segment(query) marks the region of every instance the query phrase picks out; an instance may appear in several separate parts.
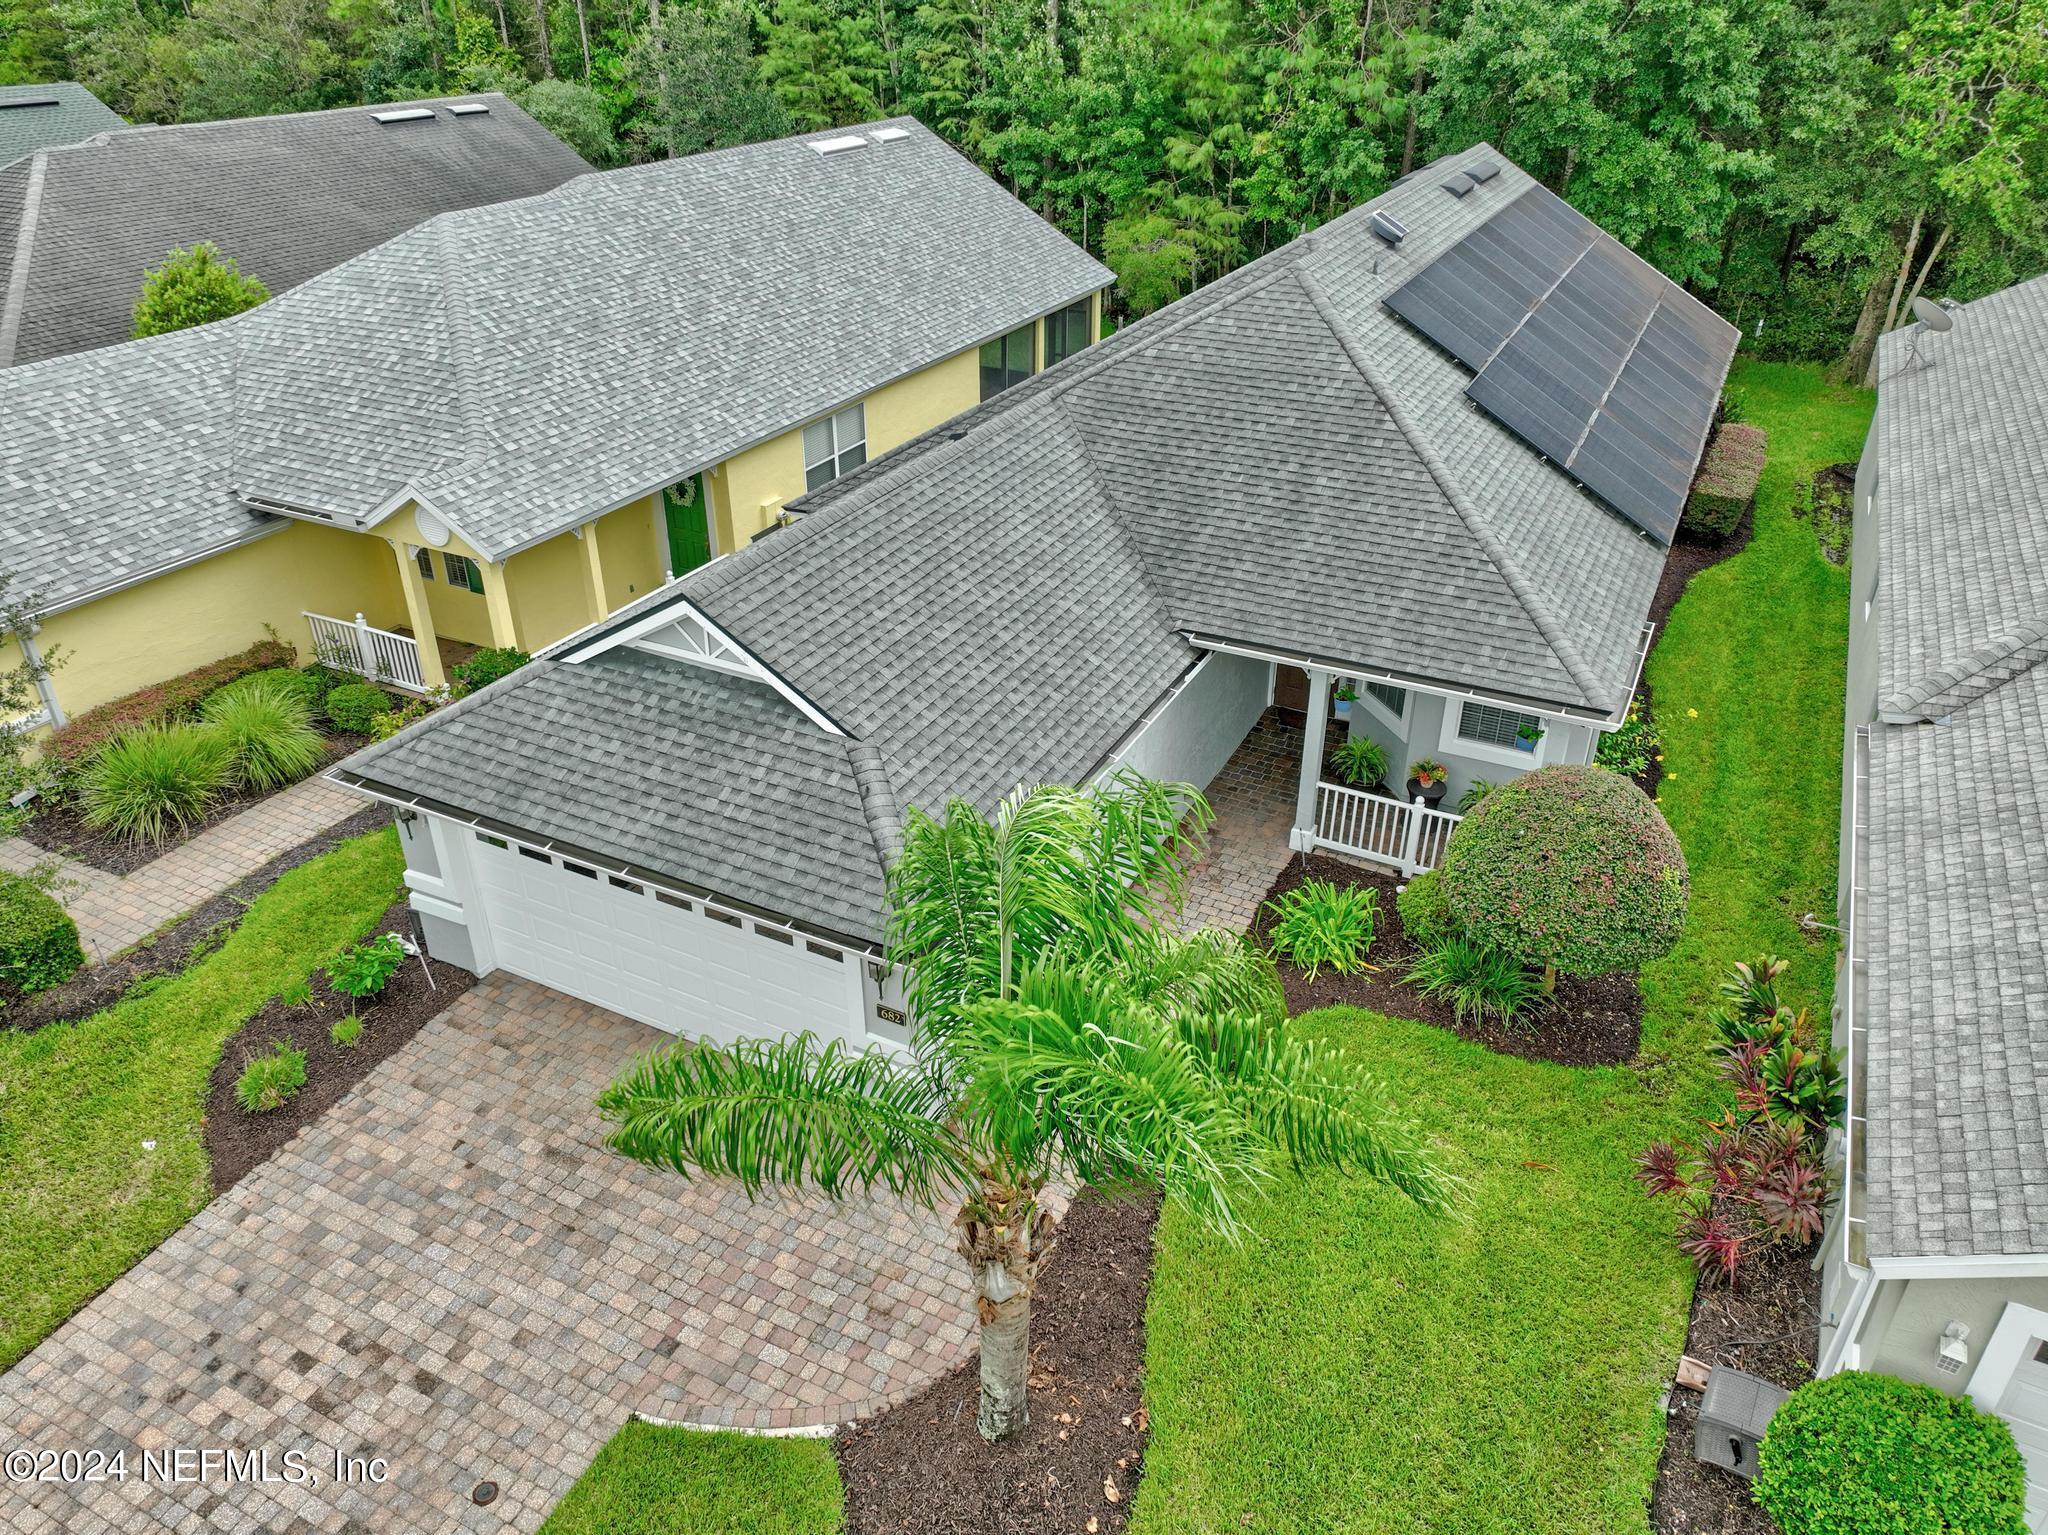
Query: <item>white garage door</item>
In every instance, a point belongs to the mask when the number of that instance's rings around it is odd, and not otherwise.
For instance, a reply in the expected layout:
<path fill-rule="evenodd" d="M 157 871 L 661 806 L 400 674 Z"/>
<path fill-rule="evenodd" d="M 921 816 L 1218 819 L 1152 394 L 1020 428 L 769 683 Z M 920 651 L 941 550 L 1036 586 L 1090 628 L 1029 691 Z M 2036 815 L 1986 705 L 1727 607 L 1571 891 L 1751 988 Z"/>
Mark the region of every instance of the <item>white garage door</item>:
<path fill-rule="evenodd" d="M 670 1032 L 722 1042 L 804 1031 L 862 1046 L 861 957 L 809 942 L 805 937 L 574 862 L 476 833 L 473 860 L 500 967 Z"/>
<path fill-rule="evenodd" d="M 2037 1534 L 2048 1530 L 2048 1338 L 2030 1335 L 2025 1341 L 2025 1349 L 1996 1411 L 2008 1421 L 2027 1466 L 2027 1517 L 2029 1529 Z"/>

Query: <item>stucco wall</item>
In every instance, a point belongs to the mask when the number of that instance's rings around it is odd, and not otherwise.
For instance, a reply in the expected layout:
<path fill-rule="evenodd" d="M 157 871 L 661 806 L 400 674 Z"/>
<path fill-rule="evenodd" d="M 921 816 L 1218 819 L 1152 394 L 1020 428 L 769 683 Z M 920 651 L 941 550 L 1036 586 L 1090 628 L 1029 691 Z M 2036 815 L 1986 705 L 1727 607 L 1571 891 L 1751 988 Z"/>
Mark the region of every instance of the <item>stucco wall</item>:
<path fill-rule="evenodd" d="M 1188 782 L 1205 790 L 1266 708 L 1271 688 L 1272 663 L 1212 652 L 1200 671 L 1120 754 L 1120 765 L 1151 778 Z"/>
<path fill-rule="evenodd" d="M 1410 764 L 1429 757 L 1442 762 L 1448 771 L 1448 790 L 1442 806 L 1451 810 L 1473 781 L 1483 779 L 1498 785 L 1538 767 L 1554 763 L 1590 761 L 1598 739 L 1592 726 L 1546 719 L 1546 734 L 1531 753 L 1461 742 L 1454 735 L 1459 701 L 1410 688 L 1402 717 L 1397 723 L 1361 688 L 1352 708 L 1349 730 L 1375 738 L 1388 752 L 1388 786 L 1398 791 L 1404 786 Z"/>
<path fill-rule="evenodd" d="M 427 547 L 432 556 L 432 577 L 421 581 L 432 622 L 439 637 L 485 647 L 494 644 L 486 596 L 449 583 L 443 553 L 474 558 L 483 568 L 488 582 L 496 569 L 459 536 L 452 534 L 440 546 L 427 545 L 419 533 L 413 506 L 407 505 L 375 528 L 375 541 L 385 552 L 386 559 L 396 560 L 410 548 Z M 402 607 L 397 622 L 406 622 Z"/>
<path fill-rule="evenodd" d="M 631 503 L 599 519 L 598 530 L 608 612 L 623 606 L 660 584 L 664 567 L 665 548 L 655 535 L 661 498 L 655 496 Z"/>
<path fill-rule="evenodd" d="M 312 659 L 312 640 L 305 610 L 349 620 L 359 611 L 380 628 L 403 622 L 405 611 L 390 546 L 381 539 L 296 521 L 250 544 L 46 619 L 39 640 L 46 655 L 61 650 L 65 657 L 52 676 L 60 704 L 69 716 L 243 649 L 264 638 L 266 624 L 299 649 L 301 661 Z M 19 661 L 10 643 L 0 665 Z"/>
<path fill-rule="evenodd" d="M 1861 1339 L 1861 1368 L 1935 1386 L 1951 1395 L 1960 1395 L 1968 1383 L 1970 1371 L 1980 1359 L 2007 1302 L 2015 1301 L 2038 1310 L 2048 1310 L 2048 1277 L 1987 1279 L 1922 1278 L 1884 1281 Z M 1934 1363 L 1943 1329 L 1953 1320 L 1968 1325 L 1971 1362 L 1958 1376 L 1940 1373 Z"/>

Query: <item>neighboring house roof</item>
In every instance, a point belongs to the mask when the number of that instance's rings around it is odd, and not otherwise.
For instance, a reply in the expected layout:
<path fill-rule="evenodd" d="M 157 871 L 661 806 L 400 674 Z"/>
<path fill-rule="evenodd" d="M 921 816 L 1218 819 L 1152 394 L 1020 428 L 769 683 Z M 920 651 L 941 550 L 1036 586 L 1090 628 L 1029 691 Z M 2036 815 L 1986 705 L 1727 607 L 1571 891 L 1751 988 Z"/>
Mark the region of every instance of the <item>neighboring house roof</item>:
<path fill-rule="evenodd" d="M 544 196 L 439 216 L 251 311 L 193 332 L 0 373 L 0 527 L 21 531 L 1 558 L 54 607 L 254 531 L 262 522 L 236 499 L 330 515 L 341 526 L 367 526 L 412 497 L 428 505 L 494 560 L 656 490 L 1108 284 L 1113 275 L 913 120 L 812 135 L 582 177 Z M 193 411 L 185 378 L 195 367 L 232 382 L 218 413 Z M 863 147 L 822 156 L 811 144 L 850 136 Z M 100 548 L 79 549 L 68 534 L 93 527 Z"/>
<path fill-rule="evenodd" d="M 2048 944 L 2048 792 L 2038 771 L 2048 718 L 2048 522 L 2048 278 L 2039 278 L 1959 308 L 1947 334 L 1913 326 L 1882 344 L 1876 492 L 1858 540 L 1875 540 L 1880 584 L 1876 604 L 1878 722 L 1870 727 L 1855 941 L 1866 972 L 1856 1021 L 1864 1032 L 1865 1216 L 1873 1256 L 2048 1254 Z"/>
<path fill-rule="evenodd" d="M 75 143 L 92 135 L 126 126 L 125 121 L 84 86 L 71 81 L 32 85 L 0 85 L 0 167 L 42 148 Z"/>
<path fill-rule="evenodd" d="M 1664 552 L 1461 397 L 1471 373 L 1380 307 L 1385 291 L 1530 184 L 1517 170 L 1461 200 L 1440 188 L 1451 167 L 1490 154 L 1482 145 L 796 502 L 797 521 L 637 602 L 557 653 L 580 657 L 686 602 L 873 756 L 865 800 L 878 846 L 906 806 L 936 810 L 952 794 L 986 807 L 1021 782 L 1084 780 L 1103 766 L 1143 714 L 1197 661 L 1205 640 L 1517 699 L 1549 709 L 1612 717 L 1627 704 Z M 437 718 L 349 760 L 344 777 L 554 835 L 550 808 L 481 782 L 563 772 L 607 780 L 602 749 L 512 716 L 520 672 L 474 716 L 464 798 L 449 792 Z M 712 880 L 688 844 L 654 849 L 636 838 L 625 804 L 609 852 L 700 885 Z M 723 766 L 732 786 L 776 786 L 774 755 L 737 751 Z M 684 745 L 686 723 L 652 720 L 634 750 L 656 763 Z M 578 676 L 596 661 L 561 659 L 543 675 L 551 689 L 603 686 Z M 1373 211 L 1391 210 L 1411 232 L 1394 252 L 1370 232 Z M 829 871 L 798 869 L 782 900 L 806 900 Z M 861 932 L 879 936 L 879 904 Z"/>
<path fill-rule="evenodd" d="M 129 340 L 142 279 L 173 250 L 209 240 L 276 296 L 433 216 L 545 192 L 590 169 L 578 156 L 503 95 L 492 94 L 163 127 L 117 127 L 86 142 L 46 149 L 0 181 L 0 366 L 26 364 Z M 425 110 L 431 117 L 379 120 Z"/>

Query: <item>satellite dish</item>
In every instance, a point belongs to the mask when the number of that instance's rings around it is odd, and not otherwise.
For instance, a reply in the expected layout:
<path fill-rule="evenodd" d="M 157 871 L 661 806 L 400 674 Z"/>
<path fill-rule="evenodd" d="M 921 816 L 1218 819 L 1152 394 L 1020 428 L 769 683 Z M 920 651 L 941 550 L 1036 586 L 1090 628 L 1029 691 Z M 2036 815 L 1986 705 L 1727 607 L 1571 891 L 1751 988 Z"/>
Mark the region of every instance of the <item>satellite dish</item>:
<path fill-rule="evenodd" d="M 1915 317 L 1931 331 L 1938 333 L 1951 331 L 1953 325 L 1953 316 L 1939 304 L 1922 296 L 1915 296 L 1911 302 L 1911 309 Z"/>
<path fill-rule="evenodd" d="M 445 546 L 451 534 L 451 530 L 446 523 L 432 512 L 422 508 L 417 508 L 415 518 L 416 527 L 422 539 L 431 546 L 438 548 Z"/>

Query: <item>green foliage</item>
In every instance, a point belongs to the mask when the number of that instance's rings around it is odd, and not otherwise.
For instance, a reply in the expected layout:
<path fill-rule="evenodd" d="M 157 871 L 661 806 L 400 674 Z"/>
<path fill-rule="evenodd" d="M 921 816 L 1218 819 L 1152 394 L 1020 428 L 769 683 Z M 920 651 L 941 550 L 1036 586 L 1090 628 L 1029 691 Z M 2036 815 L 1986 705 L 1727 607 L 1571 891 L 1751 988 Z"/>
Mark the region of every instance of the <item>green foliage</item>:
<path fill-rule="evenodd" d="M 144 278 L 140 297 L 135 307 L 133 336 L 140 338 L 158 335 L 221 319 L 255 307 L 270 296 L 267 287 L 253 277 L 244 277 L 233 259 L 225 259 L 211 243 L 201 242 L 190 248 L 174 250 Z"/>
<path fill-rule="evenodd" d="M 42 752 L 66 776 L 74 774 L 109 742 L 137 726 L 167 724 L 192 717 L 203 700 L 228 683 L 260 671 L 291 667 L 297 656 L 292 646 L 275 640 L 263 640 L 242 652 L 92 708 L 51 733 L 42 743 Z"/>
<path fill-rule="evenodd" d="M 1689 885 L 1685 856 L 1656 807 L 1631 782 L 1603 768 L 1557 764 L 1525 775 L 1491 792 L 1455 829 L 1447 847 L 1441 873 L 1450 910 L 1466 934 L 1525 963 L 1582 975 L 1638 967 L 1670 951 L 1684 924 Z"/>
<path fill-rule="evenodd" d="M 740 1432 L 714 1432 L 629 1421 L 616 1433 L 542 1526 L 541 1535 L 782 1535 L 842 1535 L 842 1493 L 830 1440 L 811 1438 L 771 1438 Z"/>
<path fill-rule="evenodd" d="M 587 85 L 561 79 L 549 78 L 534 82 L 515 92 L 519 104 L 534 120 L 565 143 L 593 166 L 603 170 L 619 163 L 620 155 L 610 112 L 604 99 Z"/>
<path fill-rule="evenodd" d="M 227 748 L 231 781 L 257 789 L 273 788 L 301 779 L 318 767 L 324 756 L 324 743 L 312 724 L 305 688 L 297 684 L 300 674 L 288 671 L 257 674 L 215 692 L 202 706 L 202 717 Z"/>
<path fill-rule="evenodd" d="M 1493 781 L 1481 778 L 1476 778 L 1469 782 L 1467 787 L 1461 794 L 1455 805 L 1456 812 L 1462 816 L 1468 814 L 1498 786 Z"/>
<path fill-rule="evenodd" d="M 823 0 L 775 0 L 765 29 L 759 72 L 798 130 L 820 129 L 868 120 L 879 115 L 887 78 L 887 59 L 875 34 L 874 13 L 864 8 L 843 8 Z"/>
<path fill-rule="evenodd" d="M 1274 919 L 1268 937 L 1275 952 L 1292 961 L 1313 981 L 1324 965 L 1343 975 L 1360 969 L 1374 936 L 1378 891 L 1369 886 L 1333 884 L 1327 881 L 1308 881 L 1266 904 Z"/>
<path fill-rule="evenodd" d="M 395 932 L 386 932 L 343 950 L 327 967 L 330 989 L 360 1003 L 375 997 L 383 991 L 404 961 L 405 952 L 401 938 Z"/>
<path fill-rule="evenodd" d="M 366 682 L 350 682 L 332 689 L 326 696 L 323 707 L 335 730 L 351 734 L 368 732 L 376 716 L 389 710 L 392 704 L 392 696 Z"/>
<path fill-rule="evenodd" d="M 214 728 L 194 725 L 146 725 L 129 731 L 104 747 L 83 772 L 78 798 L 88 824 L 133 841 L 155 843 L 205 817 L 234 777 L 233 745 Z"/>
<path fill-rule="evenodd" d="M 29 995 L 67 981 L 85 963 L 76 925 L 58 902 L 36 881 L 11 873 L 0 873 L 0 985 Z"/>
<path fill-rule="evenodd" d="M 1641 777 L 1657 759 L 1661 745 L 1654 722 L 1643 710 L 1639 697 L 1631 700 L 1625 719 L 1619 729 L 1601 734 L 1596 748 L 1595 761 L 1598 766 L 1627 778 Z"/>
<path fill-rule="evenodd" d="M 278 1040 L 269 1052 L 250 1057 L 236 1080 L 234 1091 L 238 1103 L 247 1114 L 272 1112 L 294 1096 L 306 1082 L 306 1057 L 304 1051 Z"/>
<path fill-rule="evenodd" d="M 1450 914 L 1440 874 L 1432 870 L 1416 875 L 1396 895 L 1396 906 L 1405 936 L 1416 948 L 1428 948 L 1457 934 L 1457 926 Z"/>
<path fill-rule="evenodd" d="M 282 1005 L 289 1008 L 298 1008 L 310 1004 L 312 997 L 312 990 L 310 980 L 302 978 L 294 980 L 279 989 L 278 998 Z"/>
<path fill-rule="evenodd" d="M 1882 1375 L 1850 1371 L 1801 1386 L 1774 1414 L 1761 1446 L 1753 1494 L 1784 1535 L 1931 1535 L 1967 1531 L 1974 1535 L 2024 1535 L 2029 1528 L 2025 1510 L 2026 1468 L 2007 1423 L 1961 1397 Z"/>
<path fill-rule="evenodd" d="M 1767 446 L 1764 432 L 1753 425 L 1724 420 L 1713 435 L 1681 517 L 1684 529 L 1699 538 L 1720 542 L 1732 535 L 1751 508 L 1766 457 Z"/>
<path fill-rule="evenodd" d="M 1833 1055 L 1805 1014 L 1781 1002 L 1778 983 L 1788 968 L 1785 960 L 1765 955 L 1754 962 L 1737 963 L 1719 989 L 1724 1004 L 1710 1016 L 1720 1037 L 1725 1066 L 1744 1106 L 1803 1124 L 1806 1129 L 1821 1134 L 1838 1121 L 1846 1105 L 1844 1078 Z"/>
<path fill-rule="evenodd" d="M 1411 763 L 1408 769 L 1408 777 L 1424 786 L 1431 786 L 1445 782 L 1449 771 L 1441 761 L 1431 758 L 1423 758 Z"/>
<path fill-rule="evenodd" d="M 510 647 L 485 647 L 450 669 L 452 697 L 459 698 L 476 691 L 528 664 L 532 658 L 528 652 Z"/>
<path fill-rule="evenodd" d="M 210 699 L 239 686 L 262 684 L 265 688 L 274 687 L 290 693 L 304 704 L 309 719 L 318 715 L 328 685 L 313 670 L 279 666 L 252 672 L 237 682 L 227 684 L 208 695 Z"/>
<path fill-rule="evenodd" d="M 387 709 L 371 719 L 369 733 L 375 741 L 387 740 L 403 729 L 433 713 L 433 704 L 423 697 L 409 700 L 396 709 Z"/>
<path fill-rule="evenodd" d="M 1405 979 L 1428 998 L 1450 1003 L 1458 1022 L 1484 1022 L 1489 1016 L 1506 1026 L 1528 1021 L 1543 1008 L 1544 996 L 1541 979 L 1513 958 L 1465 936 L 1456 933 L 1439 938 L 1413 961 Z"/>
<path fill-rule="evenodd" d="M 1383 781 L 1389 767 L 1389 757 L 1384 747 L 1370 736 L 1360 733 L 1350 734 L 1330 752 L 1330 760 L 1335 771 L 1344 782 L 1358 787 L 1370 787 Z"/>
<path fill-rule="evenodd" d="M 660 25 L 639 31 L 625 62 L 636 100 L 629 130 L 649 154 L 680 156 L 778 138 L 792 131 L 789 113 L 764 79 L 754 52 L 752 16 L 740 0 L 716 0 L 704 5 L 674 5 L 663 8 Z"/>
<path fill-rule="evenodd" d="M 335 1020 L 330 1029 L 330 1041 L 340 1049 L 354 1049 L 360 1041 L 363 1025 L 361 1017 L 353 1011 Z"/>

